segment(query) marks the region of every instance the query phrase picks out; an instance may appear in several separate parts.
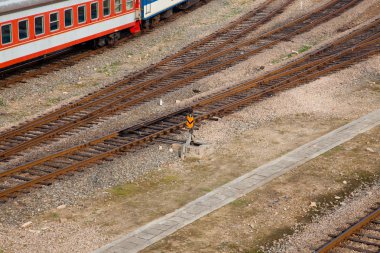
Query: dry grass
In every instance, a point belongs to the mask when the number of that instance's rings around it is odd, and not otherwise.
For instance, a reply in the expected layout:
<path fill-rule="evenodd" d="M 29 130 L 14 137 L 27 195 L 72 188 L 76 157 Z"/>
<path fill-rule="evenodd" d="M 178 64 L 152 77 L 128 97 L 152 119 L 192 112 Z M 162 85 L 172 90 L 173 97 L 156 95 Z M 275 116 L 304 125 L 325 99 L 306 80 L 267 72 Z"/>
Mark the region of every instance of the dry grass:
<path fill-rule="evenodd" d="M 198 252 L 207 245 L 207 249 L 211 252 L 261 252 L 264 246 L 270 247 L 273 242 L 295 232 L 294 225 L 306 224 L 312 221 L 313 217 L 327 212 L 344 201 L 350 194 L 364 185 L 370 185 L 380 181 L 380 155 L 380 126 L 368 133 L 363 134 L 348 142 L 301 166 L 295 170 L 271 182 L 257 191 L 253 192 L 204 218 L 186 227 L 178 232 L 148 248 L 145 252 Z M 317 203 L 317 207 L 308 207 L 311 201 Z M 371 147 L 376 153 L 367 152 L 366 147 Z M 202 235 L 193 236 L 194 233 Z"/>

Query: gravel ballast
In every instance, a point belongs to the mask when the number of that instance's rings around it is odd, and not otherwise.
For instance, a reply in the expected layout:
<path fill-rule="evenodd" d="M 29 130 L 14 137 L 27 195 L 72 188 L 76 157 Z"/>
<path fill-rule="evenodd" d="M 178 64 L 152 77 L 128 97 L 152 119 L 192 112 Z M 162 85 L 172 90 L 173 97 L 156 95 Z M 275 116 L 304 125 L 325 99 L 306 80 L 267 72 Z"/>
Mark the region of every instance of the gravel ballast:
<path fill-rule="evenodd" d="M 74 208 L 78 208 L 108 196 L 107 189 L 118 184 L 139 179 L 149 171 L 154 171 L 171 164 L 179 164 L 175 154 L 169 152 L 169 146 L 164 144 L 156 144 L 133 153 L 129 153 L 111 162 L 85 169 L 85 171 L 55 182 L 52 186 L 41 188 L 0 206 L 0 247 L 12 252 L 86 252 L 102 245 L 119 235 L 106 234 L 100 225 L 91 225 L 91 220 L 83 221 L 73 219 L 69 221 L 44 217 L 50 213 L 54 213 L 55 208 L 63 204 Z M 182 17 L 178 21 L 170 23 L 151 33 L 142 37 L 137 44 L 111 50 L 103 55 L 81 62 L 77 66 L 62 70 L 45 77 L 37 78 L 19 86 L 5 91 L 2 96 L 11 100 L 4 99 L 10 108 L 6 115 L 2 115 L 1 126 L 4 128 L 51 107 L 47 102 L 50 95 L 58 96 L 61 100 L 55 106 L 65 103 L 137 69 L 144 67 L 160 59 L 186 41 L 190 38 L 195 40 L 213 31 L 229 21 L 258 5 L 259 1 L 225 1 L 211 1 L 202 8 Z M 279 94 L 269 99 L 262 101 L 239 112 L 228 116 L 217 122 L 208 122 L 196 133 L 197 137 L 218 147 L 238 136 L 243 132 L 269 123 L 283 117 L 298 115 L 347 122 L 380 107 L 379 84 L 380 56 L 375 57 L 342 71 L 300 87 Z M 107 121 L 88 131 L 82 131 L 77 135 L 61 140 L 57 143 L 38 149 L 26 158 L 36 156 L 42 152 L 52 152 L 93 138 L 130 125 L 139 121 L 143 115 L 152 115 L 178 106 L 174 100 L 182 100 L 181 105 L 188 103 L 194 95 L 193 89 L 200 89 L 205 94 L 210 90 L 251 78 L 262 73 L 259 66 L 265 66 L 266 72 L 289 60 L 284 56 L 306 44 L 316 48 L 325 41 L 336 35 L 337 31 L 348 24 L 352 26 L 362 23 L 362 17 L 372 7 L 379 3 L 374 0 L 369 0 L 330 22 L 295 38 L 291 41 L 282 43 L 271 50 L 267 50 L 251 59 L 232 68 L 201 80 L 188 87 L 163 96 L 164 106 L 158 107 L 158 99 Z M 296 1 L 284 14 L 274 20 L 272 24 L 263 27 L 264 30 L 286 20 L 287 16 L 296 12 L 300 16 L 300 1 Z M 116 54 L 126 60 L 112 69 Z M 303 11 L 307 11 L 306 7 L 315 6 L 314 1 L 304 1 Z M 137 48 L 148 45 L 151 51 L 142 53 Z M 39 221 L 25 228 L 19 227 L 30 220 Z M 263 153 L 270 152 L 270 144 L 263 146 Z M 29 107 L 25 100 L 35 100 L 36 104 Z M 327 1 L 319 1 L 317 5 Z"/>

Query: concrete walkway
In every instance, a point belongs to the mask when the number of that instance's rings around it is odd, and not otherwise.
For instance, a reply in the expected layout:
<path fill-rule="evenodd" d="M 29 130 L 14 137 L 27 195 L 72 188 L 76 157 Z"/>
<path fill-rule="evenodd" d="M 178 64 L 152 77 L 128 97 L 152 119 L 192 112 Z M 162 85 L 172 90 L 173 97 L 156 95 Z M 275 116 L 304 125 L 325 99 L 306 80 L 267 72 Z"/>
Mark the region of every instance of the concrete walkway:
<path fill-rule="evenodd" d="M 116 253 L 137 252 L 149 246 L 171 234 L 202 217 L 226 205 L 296 167 L 322 154 L 364 132 L 380 124 L 380 109 L 367 115 L 337 129 L 288 153 L 287 154 L 260 167 L 226 184 L 191 202 L 179 209 L 147 224 L 117 240 L 93 252 L 95 253 Z"/>

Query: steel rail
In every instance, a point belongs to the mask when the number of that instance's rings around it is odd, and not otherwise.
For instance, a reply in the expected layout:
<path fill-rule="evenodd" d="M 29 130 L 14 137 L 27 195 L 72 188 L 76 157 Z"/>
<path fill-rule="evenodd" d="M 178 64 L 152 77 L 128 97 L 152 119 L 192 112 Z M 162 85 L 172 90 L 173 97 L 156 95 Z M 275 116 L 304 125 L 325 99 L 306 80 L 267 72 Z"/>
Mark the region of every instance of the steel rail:
<path fill-rule="evenodd" d="M 263 85 L 267 84 L 271 81 L 278 79 L 287 74 L 297 73 L 299 70 L 307 68 L 308 71 L 313 70 L 317 70 L 321 64 L 325 64 L 334 60 L 337 57 L 334 55 L 319 59 L 303 65 L 297 66 L 304 62 L 305 57 L 309 57 L 311 55 L 305 55 L 305 56 L 289 64 L 284 67 L 273 71 L 263 76 L 243 84 L 236 85 L 235 87 L 231 87 L 224 91 L 220 92 L 216 94 L 212 94 L 209 99 L 204 99 L 198 102 L 198 106 L 201 107 L 213 102 L 213 100 L 218 99 L 222 99 L 237 93 L 243 92 L 259 85 Z M 378 33 L 368 38 L 361 43 L 345 50 L 340 55 L 349 54 L 354 50 L 362 48 L 374 43 L 379 42 L 380 28 Z M 380 19 L 379 21 L 367 27 L 377 27 L 380 23 Z M 327 46 L 319 51 L 322 52 L 330 48 Z M 352 33 L 345 38 L 353 37 Z M 333 48 L 333 45 L 329 46 Z M 376 51 L 372 52 L 376 54 Z"/>
<path fill-rule="evenodd" d="M 8 177 L 20 172 L 26 173 L 40 166 L 48 166 L 47 162 L 52 161 L 57 158 L 71 159 L 67 166 L 43 176 L 28 181 L 11 188 L 0 191 L 0 198 L 5 198 L 38 184 L 45 182 L 67 173 L 100 161 L 110 156 L 140 145 L 144 143 L 153 141 L 159 137 L 173 132 L 185 126 L 185 115 L 191 108 L 184 108 L 180 110 L 160 117 L 151 121 L 142 123 L 127 129 L 102 138 L 101 140 L 96 140 L 90 143 L 73 148 L 10 170 L 0 173 L 0 179 Z M 234 97 L 234 102 L 224 99 L 214 98 L 214 106 L 210 106 L 211 103 L 197 107 L 197 102 L 192 106 L 196 109 L 195 118 L 197 122 L 207 119 L 216 115 L 222 115 L 235 110 L 274 91 L 279 91 L 319 77 L 345 67 L 372 55 L 380 52 L 379 31 L 375 30 L 372 35 L 367 35 L 361 38 L 359 33 L 357 41 L 351 36 L 346 36 L 348 41 L 341 40 L 341 45 L 334 44 L 330 49 L 333 57 L 326 53 L 325 57 L 329 61 L 321 61 L 318 58 L 314 59 L 309 55 L 303 57 L 305 61 L 305 68 L 298 71 L 298 76 L 293 73 L 286 73 L 271 85 L 261 85 L 261 89 L 252 89 L 251 93 L 241 92 L 237 92 L 229 95 L 232 97 L 240 93 L 240 97 Z M 352 39 L 358 43 L 349 50 L 347 49 L 347 45 L 351 45 Z M 319 63 L 311 68 L 308 60 Z M 319 55 L 322 51 L 316 50 L 313 55 Z M 80 155 L 83 159 L 76 160 Z M 206 113 L 201 111 L 206 109 Z M 102 149 L 107 149 L 103 152 L 102 153 Z M 109 149 L 105 148 L 109 145 Z"/>
<path fill-rule="evenodd" d="M 132 143 L 130 143 L 120 148 L 115 149 L 99 155 L 91 157 L 85 161 L 81 161 L 63 169 L 59 171 L 48 174 L 18 186 L 15 188 L 8 189 L 4 191 L 0 192 L 0 198 L 8 196 L 14 193 L 32 186 L 39 183 L 43 183 L 44 181 L 53 179 L 59 176 L 88 165 L 92 163 L 96 162 L 113 154 L 124 151 L 129 148 L 133 147 L 148 141 L 153 141 L 154 139 L 167 134 L 181 128 L 185 126 L 185 122 L 183 121 L 178 124 L 155 133 L 144 137 Z M 229 111 L 234 110 L 238 107 L 241 107 L 243 103 L 249 101 L 240 101 L 232 105 L 227 105 L 223 108 L 220 108 L 203 115 L 196 117 L 196 120 L 199 122 L 206 119 L 216 115 L 221 115 L 221 113 L 226 113 L 227 109 Z M 183 112 L 189 111 L 189 108 L 185 108 L 181 114 L 183 119 L 184 117 Z M 256 95 L 256 98 L 263 97 L 261 96 L 265 93 Z M 252 97 L 248 98 L 252 101 Z M 127 133 L 130 130 L 126 130 Z M 156 120 L 157 122 L 161 120 Z M 175 114 L 178 115 L 178 113 Z"/>
<path fill-rule="evenodd" d="M 156 89 L 143 96 L 139 96 L 140 92 L 147 87 L 149 87 L 156 82 L 179 73 L 185 69 L 189 69 L 194 66 L 202 64 L 208 61 L 211 61 L 226 54 L 233 52 L 238 48 L 244 47 L 258 40 L 257 38 L 239 44 L 232 49 L 223 50 L 219 53 L 209 56 L 203 59 L 194 61 L 182 67 L 172 71 L 154 80 L 141 83 L 138 89 L 132 91 L 112 102 L 104 105 L 100 108 L 86 115 L 80 120 L 76 119 L 51 131 L 37 137 L 14 146 L 0 153 L 0 157 L 5 158 L 48 139 L 54 136 L 67 132 L 75 127 L 84 125 L 92 122 L 104 116 L 109 116 L 122 111 L 129 107 L 155 97 L 159 94 L 166 92 L 172 89 L 180 87 L 184 84 L 223 68 L 229 64 L 235 63 L 248 57 L 256 53 L 281 41 L 283 36 L 271 42 L 254 49 L 244 54 L 240 54 L 236 57 L 212 67 L 207 70 L 199 71 L 193 75 Z M 308 23 L 301 28 L 287 34 L 288 37 L 294 36 L 302 31 L 310 29 L 323 21 L 325 21 L 361 1 L 362 0 L 355 0 L 353 1 L 347 1 L 347 4 L 327 15 Z M 287 28 L 304 22 L 314 14 L 319 13 L 322 7 L 317 10 L 302 17 L 287 25 L 282 30 L 281 28 L 275 29 L 276 32 L 283 31 Z M 274 34 L 274 32 L 270 32 L 258 37 L 262 39 Z M 116 97 L 128 91 L 128 89 L 111 95 L 112 97 Z M 337 3 L 343 3 L 338 1 L 334 1 L 325 6 L 332 6 Z M 87 107 L 100 101 L 98 101 L 83 106 Z M 108 99 L 108 96 L 99 100 L 102 101 Z M 125 101 L 128 97 L 131 101 Z M 133 99 L 134 95 L 138 97 Z M 75 111 L 79 110 L 76 107 Z"/>
<path fill-rule="evenodd" d="M 373 211 L 348 228 L 346 229 L 336 237 L 319 248 L 314 252 L 317 253 L 327 253 L 331 251 L 333 249 L 338 247 L 345 241 L 350 239 L 350 237 L 356 234 L 361 230 L 380 217 L 380 207 Z M 366 244 L 366 241 L 360 240 L 356 242 Z M 380 249 L 380 244 L 377 244 L 378 248 L 379 251 Z M 380 239 L 379 237 L 378 240 Z"/>

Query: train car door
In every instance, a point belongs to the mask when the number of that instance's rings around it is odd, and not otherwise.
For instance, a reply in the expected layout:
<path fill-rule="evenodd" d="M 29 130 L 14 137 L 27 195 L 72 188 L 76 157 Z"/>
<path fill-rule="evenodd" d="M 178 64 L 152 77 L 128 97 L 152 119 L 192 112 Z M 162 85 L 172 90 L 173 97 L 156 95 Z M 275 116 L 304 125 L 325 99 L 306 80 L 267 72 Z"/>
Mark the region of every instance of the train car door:
<path fill-rule="evenodd" d="M 147 14 L 151 13 L 151 7 L 152 9 L 151 3 L 152 5 L 153 0 L 147 0 L 147 3 L 145 7 L 145 14 Z"/>

